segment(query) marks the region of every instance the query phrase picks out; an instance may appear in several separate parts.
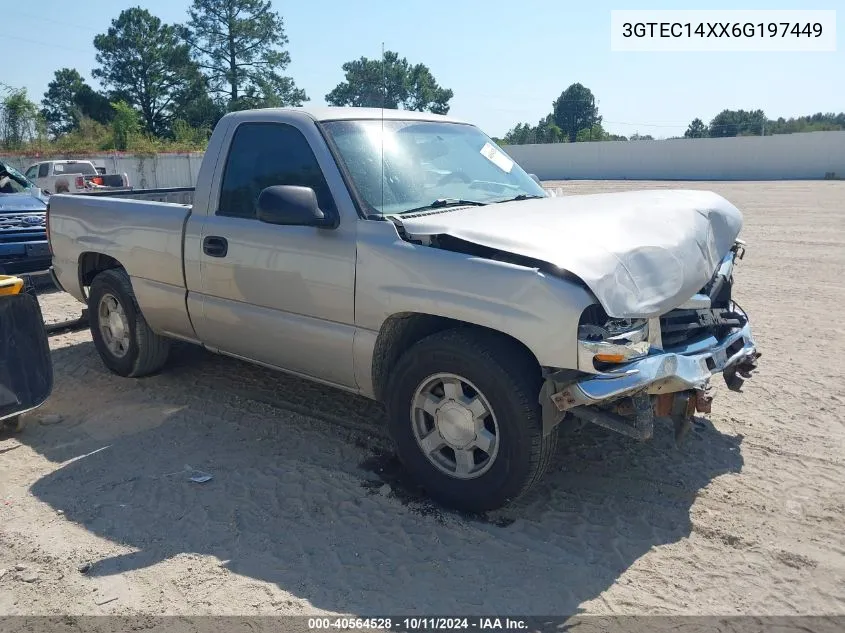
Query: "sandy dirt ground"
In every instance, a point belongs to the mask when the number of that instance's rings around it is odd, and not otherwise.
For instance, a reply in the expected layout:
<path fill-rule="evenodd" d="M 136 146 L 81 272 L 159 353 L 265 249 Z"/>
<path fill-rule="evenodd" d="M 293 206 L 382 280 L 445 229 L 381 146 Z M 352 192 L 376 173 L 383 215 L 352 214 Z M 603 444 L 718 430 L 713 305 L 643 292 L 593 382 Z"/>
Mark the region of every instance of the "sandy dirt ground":
<path fill-rule="evenodd" d="M 653 442 L 639 443 L 594 427 L 566 436 L 549 475 L 529 499 L 486 517 L 467 517 L 435 508 L 405 483 L 384 439 L 382 409 L 371 402 L 188 347 L 176 348 L 169 368 L 156 377 L 134 380 L 112 376 L 101 365 L 87 331 L 52 336 L 56 389 L 45 407 L 27 417 L 23 432 L 0 437 L 0 613 L 5 614 L 486 614 L 845 614 L 845 325 L 845 182 L 697 183 L 557 182 L 566 194 L 651 187 L 690 187 L 716 190 L 744 210 L 749 251 L 738 269 L 736 298 L 749 311 L 763 355 L 758 375 L 738 394 L 730 393 L 719 378 L 712 416 L 699 419 L 687 442 L 676 449 L 670 428 L 658 428 Z M 81 305 L 55 292 L 41 297 L 47 322 L 77 317 Z M 197 470 L 214 476 L 203 484 L 189 480 Z"/>

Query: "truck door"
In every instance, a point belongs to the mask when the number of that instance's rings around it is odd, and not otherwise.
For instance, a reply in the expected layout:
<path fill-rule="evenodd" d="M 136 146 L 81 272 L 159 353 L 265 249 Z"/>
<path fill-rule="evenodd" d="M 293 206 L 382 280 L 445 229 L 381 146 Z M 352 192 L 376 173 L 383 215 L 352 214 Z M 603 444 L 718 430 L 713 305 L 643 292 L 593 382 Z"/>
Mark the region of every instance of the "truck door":
<path fill-rule="evenodd" d="M 313 188 L 323 212 L 338 213 L 337 205 L 309 142 L 296 126 L 279 122 L 241 122 L 235 130 L 219 183 L 219 196 L 211 201 L 201 232 L 199 262 L 202 314 L 191 313 L 199 340 L 220 351 L 275 366 L 346 387 L 355 387 L 352 353 L 354 329 L 355 221 L 345 216 L 336 229 L 271 225 L 256 218 L 258 196 L 264 188 L 274 185 L 299 185 Z"/>

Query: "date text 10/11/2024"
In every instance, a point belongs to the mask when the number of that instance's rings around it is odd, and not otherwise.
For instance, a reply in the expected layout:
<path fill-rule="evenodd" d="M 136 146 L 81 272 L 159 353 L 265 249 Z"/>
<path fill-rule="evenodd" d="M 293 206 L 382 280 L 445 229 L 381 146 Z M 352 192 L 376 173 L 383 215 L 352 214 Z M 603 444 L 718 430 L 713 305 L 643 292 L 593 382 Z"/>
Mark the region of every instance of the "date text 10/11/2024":
<path fill-rule="evenodd" d="M 477 617 L 473 618 L 467 617 L 406 617 L 392 618 L 388 617 L 354 618 L 338 618 L 324 617 L 322 618 L 309 618 L 307 627 L 311 630 L 387 630 L 396 631 L 457 630 L 523 630 L 528 628 L 527 622 L 521 618 Z"/>

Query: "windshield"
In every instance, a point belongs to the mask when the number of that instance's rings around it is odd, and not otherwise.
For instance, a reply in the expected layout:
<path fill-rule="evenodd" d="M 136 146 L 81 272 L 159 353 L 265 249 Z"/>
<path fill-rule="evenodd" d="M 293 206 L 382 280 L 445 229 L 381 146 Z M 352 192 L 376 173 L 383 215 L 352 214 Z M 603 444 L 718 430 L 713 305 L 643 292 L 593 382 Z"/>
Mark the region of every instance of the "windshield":
<path fill-rule="evenodd" d="M 337 148 L 358 192 L 374 213 L 395 214 L 433 206 L 444 206 L 447 202 L 492 203 L 522 197 L 545 197 L 544 190 L 476 127 L 457 123 L 386 120 L 327 121 L 324 126 Z"/>
<path fill-rule="evenodd" d="M 26 179 L 24 175 L 19 172 L 9 165 L 0 162 L 0 194 L 7 193 L 23 193 L 35 187 L 35 185 Z"/>
<path fill-rule="evenodd" d="M 68 163 L 54 163 L 54 173 L 59 174 L 69 174 L 92 175 L 96 175 L 97 173 L 95 169 L 91 163 L 79 162 L 72 162 Z"/>

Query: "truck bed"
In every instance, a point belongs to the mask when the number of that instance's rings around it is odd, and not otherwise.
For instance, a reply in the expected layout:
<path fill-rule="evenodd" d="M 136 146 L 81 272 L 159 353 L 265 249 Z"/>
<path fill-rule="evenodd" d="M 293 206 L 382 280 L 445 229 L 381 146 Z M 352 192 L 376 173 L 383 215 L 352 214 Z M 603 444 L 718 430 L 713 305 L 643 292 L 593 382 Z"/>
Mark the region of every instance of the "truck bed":
<path fill-rule="evenodd" d="M 145 190 L 118 195 L 86 194 L 51 195 L 49 214 L 50 238 L 54 251 L 53 266 L 61 285 L 74 296 L 81 298 L 77 270 L 88 253 L 96 253 L 113 258 L 122 264 L 131 277 L 148 280 L 174 288 L 184 288 L 182 254 L 184 225 L 191 209 L 190 205 L 165 202 L 147 198 L 138 199 L 138 195 L 145 195 Z M 154 190 L 146 196 L 166 199 L 170 194 L 163 190 Z"/>
<path fill-rule="evenodd" d="M 82 193 L 78 195 L 98 197 L 113 197 L 117 198 L 170 203 L 177 204 L 189 205 L 193 204 L 195 187 L 176 187 L 174 188 L 163 188 L 141 189 L 114 191 L 95 191 Z"/>

